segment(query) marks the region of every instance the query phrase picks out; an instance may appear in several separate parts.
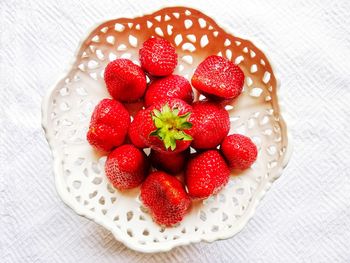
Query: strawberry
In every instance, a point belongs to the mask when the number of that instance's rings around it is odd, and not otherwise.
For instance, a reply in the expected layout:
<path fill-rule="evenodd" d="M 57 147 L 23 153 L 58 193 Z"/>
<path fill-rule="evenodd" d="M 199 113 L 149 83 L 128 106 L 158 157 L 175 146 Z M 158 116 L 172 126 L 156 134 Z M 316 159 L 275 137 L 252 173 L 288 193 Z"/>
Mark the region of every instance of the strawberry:
<path fill-rule="evenodd" d="M 99 150 L 105 151 L 109 151 L 113 148 L 120 145 L 124 142 L 130 122 L 130 117 L 128 112 L 120 102 L 110 99 L 103 99 L 95 108 L 92 114 L 89 129 L 87 135 L 87 139 L 90 144 L 95 148 Z"/>
<path fill-rule="evenodd" d="M 145 97 L 145 105 L 148 107 L 157 102 L 164 99 L 171 98 L 176 98 L 181 99 L 190 104 L 192 103 L 193 99 L 193 93 L 192 88 L 188 80 L 182 76 L 176 75 L 171 75 L 164 78 L 153 81 L 149 86 L 146 92 Z"/>
<path fill-rule="evenodd" d="M 184 151 L 186 149 L 190 146 L 192 138 L 192 125 L 189 121 L 192 109 L 192 107 L 180 99 L 168 99 L 154 104 L 146 109 L 145 116 L 142 123 L 139 128 L 139 132 L 141 137 L 146 144 L 154 150 L 166 153 L 172 153 Z"/>
<path fill-rule="evenodd" d="M 107 160 L 105 164 L 105 172 L 107 177 L 114 187 L 120 190 L 129 189 L 136 187 L 142 183 L 146 176 L 148 169 L 148 163 L 146 160 L 146 156 L 143 151 L 130 144 L 126 144 L 119 147 L 114 150 L 108 155 Z"/>
<path fill-rule="evenodd" d="M 210 102 L 203 101 L 199 101 L 192 105 L 193 111 L 192 120 L 194 132 L 192 144 L 191 146 L 197 149 L 208 149 L 217 147 L 223 140 L 227 135 L 229 131 L 230 127 L 229 114 L 223 107 L 218 104 Z"/>
<path fill-rule="evenodd" d="M 177 64 L 177 55 L 174 47 L 170 43 L 170 42 L 162 38 L 150 38 L 143 43 L 143 47 L 139 51 L 139 56 L 142 68 L 150 74 L 154 76 L 166 76 L 171 74 L 174 70 Z"/>
<path fill-rule="evenodd" d="M 250 138 L 243 135 L 238 134 L 234 134 L 226 137 L 221 145 L 221 150 L 229 164 L 230 168 L 235 169 L 241 169 L 241 170 L 249 168 L 253 164 L 257 158 L 257 149 L 256 145 L 252 142 Z"/>
<path fill-rule="evenodd" d="M 189 161 L 186 168 L 186 172 L 185 179 L 189 195 L 193 198 L 198 199 L 206 198 L 213 194 L 218 193 L 221 189 L 228 181 L 230 172 L 228 167 L 224 159 L 221 155 L 217 150 L 209 150 L 204 152 L 194 155 Z"/>
<path fill-rule="evenodd" d="M 108 90 L 110 94 L 114 99 L 119 100 L 125 102 L 130 102 L 135 101 L 139 99 L 143 96 L 146 89 L 147 84 L 146 79 L 146 75 L 138 65 L 134 64 L 131 60 L 125 59 L 116 59 L 108 64 L 105 70 L 104 75 L 104 79 Z"/>
<path fill-rule="evenodd" d="M 147 112 L 144 110 L 140 110 L 135 116 L 128 130 L 128 136 L 133 145 L 134 145 L 139 148 L 146 148 L 147 146 L 143 139 L 140 135 L 139 130 L 141 128 L 139 128 L 143 121 L 146 117 L 145 113 Z"/>
<path fill-rule="evenodd" d="M 163 170 L 171 174 L 176 174 L 180 173 L 183 169 L 185 165 L 187 159 L 189 155 L 189 148 L 186 150 L 178 153 L 168 154 L 164 154 L 164 153 L 152 150 L 150 156 L 151 162 L 154 167 L 158 169 Z"/>
<path fill-rule="evenodd" d="M 141 194 L 140 196 L 144 206 L 148 208 L 154 220 L 159 224 L 167 226 L 171 226 L 181 221 L 187 212 L 191 204 L 191 202 L 181 182 L 174 177 L 167 174 L 164 172 L 158 171 L 150 174 L 141 186 Z"/>
<path fill-rule="evenodd" d="M 220 56 L 213 55 L 208 57 L 202 62 L 198 66 L 193 76 L 191 81 L 193 86 L 200 92 L 206 95 L 216 97 L 214 98 L 229 99 L 233 99 L 237 97 L 242 92 L 244 81 L 244 74 L 242 70 L 236 65 L 232 62 Z"/>

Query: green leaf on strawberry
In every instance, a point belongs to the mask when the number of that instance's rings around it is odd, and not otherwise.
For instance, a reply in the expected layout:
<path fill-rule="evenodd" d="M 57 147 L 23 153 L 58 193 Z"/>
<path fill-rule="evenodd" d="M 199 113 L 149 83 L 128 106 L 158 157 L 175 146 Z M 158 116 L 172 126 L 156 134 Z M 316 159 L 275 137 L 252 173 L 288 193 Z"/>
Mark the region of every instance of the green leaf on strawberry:
<path fill-rule="evenodd" d="M 154 109 L 151 114 L 152 119 L 157 129 L 151 132 L 149 136 L 157 136 L 163 142 L 166 149 L 176 150 L 176 140 L 182 140 L 189 141 L 193 139 L 190 135 L 183 131 L 192 128 L 192 124 L 188 121 L 192 112 L 188 112 L 185 114 L 179 116 L 179 111 L 177 108 L 171 109 L 167 102 L 161 109 L 161 111 Z"/>

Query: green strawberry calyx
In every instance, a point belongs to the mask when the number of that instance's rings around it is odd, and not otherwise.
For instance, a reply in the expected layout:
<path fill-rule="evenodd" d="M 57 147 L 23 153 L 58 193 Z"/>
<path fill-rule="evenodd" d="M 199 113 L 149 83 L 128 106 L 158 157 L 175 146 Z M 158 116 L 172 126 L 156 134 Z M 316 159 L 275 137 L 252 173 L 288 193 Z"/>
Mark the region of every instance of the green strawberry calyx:
<path fill-rule="evenodd" d="M 171 109 L 167 102 L 160 110 L 154 109 L 151 115 L 153 121 L 157 129 L 150 133 L 150 136 L 156 136 L 163 141 L 164 145 L 167 150 L 169 149 L 174 150 L 176 149 L 176 140 L 182 140 L 189 141 L 194 139 L 188 134 L 183 131 L 192 127 L 192 123 L 188 122 L 191 112 L 188 112 L 182 115 L 179 115 L 179 111 L 177 108 Z"/>

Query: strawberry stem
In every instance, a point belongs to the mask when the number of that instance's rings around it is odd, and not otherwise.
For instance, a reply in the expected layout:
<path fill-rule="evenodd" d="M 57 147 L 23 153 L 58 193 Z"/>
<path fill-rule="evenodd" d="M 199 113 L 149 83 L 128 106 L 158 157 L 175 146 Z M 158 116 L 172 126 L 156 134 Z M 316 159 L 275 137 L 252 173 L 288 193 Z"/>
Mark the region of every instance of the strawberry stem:
<path fill-rule="evenodd" d="M 191 114 L 190 112 L 179 116 L 179 111 L 177 108 L 171 109 L 167 103 L 162 107 L 161 111 L 154 109 L 151 115 L 153 121 L 157 129 L 150 133 L 150 136 L 157 136 L 163 142 L 166 149 L 176 150 L 176 140 L 183 140 L 188 141 L 194 139 L 188 134 L 184 130 L 192 128 L 192 123 L 188 122 L 188 120 Z"/>

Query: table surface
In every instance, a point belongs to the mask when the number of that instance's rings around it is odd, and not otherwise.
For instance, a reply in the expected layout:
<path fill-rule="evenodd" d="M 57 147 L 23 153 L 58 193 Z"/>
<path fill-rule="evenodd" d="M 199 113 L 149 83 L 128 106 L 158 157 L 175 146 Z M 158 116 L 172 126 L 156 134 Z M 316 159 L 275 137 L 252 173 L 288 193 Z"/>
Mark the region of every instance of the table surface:
<path fill-rule="evenodd" d="M 240 233 L 231 239 L 210 243 L 201 243 L 174 249 L 170 252 L 157 254 L 142 254 L 130 250 L 115 240 L 111 234 L 95 223 L 77 215 L 62 203 L 55 190 L 52 157 L 42 129 L 40 108 L 43 96 L 69 66 L 80 41 L 95 24 L 112 17 L 133 16 L 154 11 L 164 6 L 165 1 L 95 1 L 50 1 L 2 0 L 0 4 L 0 125 L 0 245 L 0 262 L 219 262 L 350 262 L 350 137 L 347 132 L 350 128 L 350 0 L 299 1 L 166 1 L 170 5 L 185 5 L 199 9 L 230 28 L 232 32 L 259 40 L 277 70 L 282 84 L 279 93 L 282 97 L 287 119 L 293 139 L 294 151 L 292 158 L 282 177 L 277 180 L 260 205 L 254 217 Z"/>

